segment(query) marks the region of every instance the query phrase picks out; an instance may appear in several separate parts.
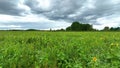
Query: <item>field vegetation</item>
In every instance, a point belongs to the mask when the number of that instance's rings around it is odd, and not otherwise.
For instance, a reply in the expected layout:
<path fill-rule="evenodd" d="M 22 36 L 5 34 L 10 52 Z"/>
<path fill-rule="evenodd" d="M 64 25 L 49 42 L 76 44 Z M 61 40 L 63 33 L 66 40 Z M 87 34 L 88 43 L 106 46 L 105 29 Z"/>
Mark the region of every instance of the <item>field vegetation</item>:
<path fill-rule="evenodd" d="M 119 68 L 120 66 L 120 33 L 118 32 L 50 32 L 32 31 L 0 31 L 0 68 Z"/>

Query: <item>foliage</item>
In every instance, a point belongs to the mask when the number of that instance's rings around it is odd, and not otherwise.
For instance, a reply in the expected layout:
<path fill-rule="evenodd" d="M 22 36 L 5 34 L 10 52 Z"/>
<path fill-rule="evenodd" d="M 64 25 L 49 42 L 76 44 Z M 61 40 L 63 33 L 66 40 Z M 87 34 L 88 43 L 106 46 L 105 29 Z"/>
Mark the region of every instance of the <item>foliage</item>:
<path fill-rule="evenodd" d="M 103 30 L 106 31 L 110 30 L 108 26 L 105 26 Z"/>
<path fill-rule="evenodd" d="M 88 24 L 83 24 L 76 21 L 77 22 L 74 22 L 70 25 L 72 26 L 67 27 L 66 30 L 69 31 L 89 31 L 93 30 L 92 25 Z"/>
<path fill-rule="evenodd" d="M 103 30 L 100 31 L 120 31 L 120 27 L 111 27 L 111 28 L 107 26 L 105 26 Z"/>
<path fill-rule="evenodd" d="M 120 31 L 120 27 L 112 27 L 111 26 L 110 31 Z"/>
<path fill-rule="evenodd" d="M 25 31 L 37 31 L 37 29 L 28 29 Z"/>
<path fill-rule="evenodd" d="M 0 68 L 119 68 L 120 66 L 120 37 L 119 39 L 120 33 L 118 32 L 49 32 L 31 31 L 0 31 Z"/>

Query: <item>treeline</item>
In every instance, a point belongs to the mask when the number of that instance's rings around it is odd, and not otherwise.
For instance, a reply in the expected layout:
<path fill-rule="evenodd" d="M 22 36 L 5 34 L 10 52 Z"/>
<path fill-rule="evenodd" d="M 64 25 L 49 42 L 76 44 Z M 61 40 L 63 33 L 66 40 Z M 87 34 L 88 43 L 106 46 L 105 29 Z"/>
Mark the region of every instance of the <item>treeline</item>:
<path fill-rule="evenodd" d="M 34 29 L 20 30 L 8 30 L 11 31 L 50 31 L 54 32 L 59 31 L 120 31 L 120 27 L 113 27 L 109 28 L 108 26 L 104 27 L 104 29 L 100 30 L 95 29 L 94 30 L 93 25 L 89 24 L 83 24 L 77 21 L 76 21 L 74 22 L 73 22 L 70 26 L 65 29 L 51 30 L 53 29 L 47 30 L 40 30 Z"/>
<path fill-rule="evenodd" d="M 76 21 L 77 22 L 74 22 L 70 25 L 72 26 L 67 27 L 66 30 L 67 31 L 92 31 L 96 29 L 93 29 L 92 25 L 88 24 L 83 24 Z"/>
<path fill-rule="evenodd" d="M 70 25 L 72 26 L 67 27 L 66 30 L 67 31 L 120 31 L 120 27 L 112 27 L 110 28 L 107 26 L 103 28 L 105 29 L 101 30 L 94 29 L 92 25 L 88 24 L 83 24 L 76 21 L 77 22 L 74 22 Z"/>
<path fill-rule="evenodd" d="M 105 27 L 104 28 L 102 31 L 120 31 L 120 27 L 112 27 L 110 28 L 107 26 Z"/>

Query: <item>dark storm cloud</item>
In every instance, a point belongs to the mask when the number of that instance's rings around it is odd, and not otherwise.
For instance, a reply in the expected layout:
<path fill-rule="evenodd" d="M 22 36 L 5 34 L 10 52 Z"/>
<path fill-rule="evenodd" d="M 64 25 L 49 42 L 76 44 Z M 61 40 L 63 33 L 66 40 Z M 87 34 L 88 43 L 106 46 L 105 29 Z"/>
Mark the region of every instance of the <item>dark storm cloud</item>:
<path fill-rule="evenodd" d="M 20 7 L 19 5 L 20 1 L 21 0 L 0 0 L 0 14 L 13 15 L 22 15 L 20 14 L 25 12 L 25 9 Z"/>
<path fill-rule="evenodd" d="M 114 1 L 112 0 L 103 0 L 105 1 L 101 0 L 61 0 L 63 1 L 59 0 L 45 0 L 45 2 L 41 0 L 23 0 L 25 1 L 24 4 L 25 5 L 31 8 L 31 12 L 34 14 L 38 14 L 37 15 L 41 14 L 47 17 L 52 20 L 59 20 L 63 19 L 61 20 L 74 21 L 78 21 L 87 22 L 92 21 L 98 18 L 111 15 L 116 13 L 119 14 L 120 14 L 120 7 L 119 9 L 120 5 L 119 6 L 120 2 L 120 1 L 115 3 L 116 4 L 112 3 Z M 26 10 L 22 9 L 21 9 L 18 7 L 17 6 L 20 0 L 16 1 L 18 0 L 0 0 L 0 13 L 3 14 L 19 15 Z M 87 20 L 87 19 L 85 18 L 89 16 L 95 16 L 93 17 L 92 18 Z M 70 17 L 70 15 L 75 15 L 72 17 Z M 92 4 L 92 8 L 91 6 Z"/>
<path fill-rule="evenodd" d="M 27 0 L 26 2 L 26 6 L 27 4 L 30 8 L 31 6 L 32 12 L 33 12 L 37 14 L 41 14 L 47 17 L 52 20 L 64 20 L 69 22 L 74 21 L 80 21 L 84 23 L 85 22 L 92 22 L 92 24 L 98 24 L 100 23 L 96 23 L 96 19 L 103 17 L 104 17 L 116 14 L 120 14 L 120 1 L 118 0 L 113 1 L 115 0 L 61 0 L 63 1 L 59 0 L 48 0 L 46 1 L 51 1 L 49 8 L 45 8 L 44 10 L 45 3 L 44 6 L 37 7 L 37 4 L 38 6 L 39 2 L 41 2 L 40 0 L 38 1 L 33 0 L 31 1 Z M 89 16 L 94 16 L 88 19 L 85 17 L 91 17 Z M 74 16 L 69 16 L 72 15 Z"/>
<path fill-rule="evenodd" d="M 46 4 L 43 4 L 43 6 L 37 6 L 39 3 L 39 1 L 35 0 L 37 1 L 33 0 L 30 0 L 32 1 L 27 0 L 26 2 L 26 6 L 27 5 L 31 8 L 33 13 L 40 14 L 42 14 L 46 16 L 50 19 L 55 20 L 63 19 L 67 19 L 67 18 L 69 14 L 73 14 L 74 13 L 78 10 L 83 6 L 84 2 L 86 2 L 86 0 L 75 0 L 77 1 L 71 0 L 63 0 L 65 1 L 57 0 L 46 0 L 51 2 L 50 5 L 45 7 Z"/>
<path fill-rule="evenodd" d="M 0 13 L 3 14 L 17 14 L 16 10 L 15 12 L 15 6 L 17 6 L 10 1 L 8 0 L 0 0 Z"/>

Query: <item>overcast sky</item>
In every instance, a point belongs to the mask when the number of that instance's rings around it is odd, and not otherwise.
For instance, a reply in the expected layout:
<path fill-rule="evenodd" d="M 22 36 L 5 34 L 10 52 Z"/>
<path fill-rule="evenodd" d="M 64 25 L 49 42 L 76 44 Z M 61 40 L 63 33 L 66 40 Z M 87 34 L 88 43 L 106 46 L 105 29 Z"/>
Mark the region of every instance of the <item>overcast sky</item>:
<path fill-rule="evenodd" d="M 0 0 L 0 29 L 51 29 L 49 28 L 56 29 L 65 28 L 69 26 L 70 26 L 73 21 L 78 21 L 82 23 L 87 23 L 92 24 L 94 28 L 98 29 L 102 29 L 105 27 L 103 26 L 116 27 L 120 26 L 120 0 Z"/>

